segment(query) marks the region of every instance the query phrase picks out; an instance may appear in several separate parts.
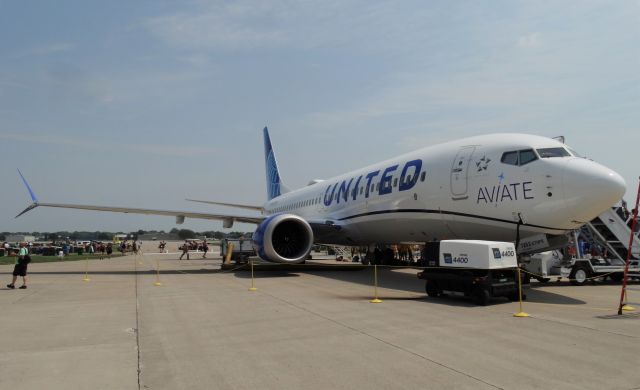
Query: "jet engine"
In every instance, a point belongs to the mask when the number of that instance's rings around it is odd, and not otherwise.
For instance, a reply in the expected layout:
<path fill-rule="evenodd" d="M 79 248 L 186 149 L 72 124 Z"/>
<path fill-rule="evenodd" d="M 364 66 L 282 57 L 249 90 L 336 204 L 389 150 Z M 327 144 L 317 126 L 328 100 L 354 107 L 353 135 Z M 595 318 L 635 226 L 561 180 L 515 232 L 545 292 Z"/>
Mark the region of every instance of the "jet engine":
<path fill-rule="evenodd" d="M 299 216 L 291 214 L 278 214 L 266 218 L 258 227 L 253 235 L 253 245 L 256 252 L 263 260 L 281 263 L 298 263 L 304 261 L 310 253 L 313 243 L 313 232 L 309 223 Z"/>

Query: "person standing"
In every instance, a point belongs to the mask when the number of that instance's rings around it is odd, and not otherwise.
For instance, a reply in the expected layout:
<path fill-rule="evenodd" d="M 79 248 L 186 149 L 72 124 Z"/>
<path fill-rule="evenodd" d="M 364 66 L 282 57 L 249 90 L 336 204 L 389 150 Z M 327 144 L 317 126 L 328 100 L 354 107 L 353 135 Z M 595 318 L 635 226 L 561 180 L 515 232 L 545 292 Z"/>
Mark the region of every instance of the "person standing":
<path fill-rule="evenodd" d="M 185 240 L 185 242 L 181 248 L 182 248 L 182 254 L 179 259 L 180 260 L 182 260 L 183 257 L 186 253 L 187 259 L 187 260 L 191 259 L 189 257 L 189 245 L 188 241 Z"/>
<path fill-rule="evenodd" d="M 30 261 L 30 258 L 28 252 L 26 243 L 20 243 L 20 247 L 14 268 L 13 275 L 11 283 L 6 286 L 10 289 L 14 289 L 16 280 L 18 276 L 21 276 L 23 280 L 23 285 L 19 289 L 27 289 L 27 279 L 26 275 L 27 271 L 27 266 Z"/>
<path fill-rule="evenodd" d="M 113 249 L 112 244 L 110 243 L 108 243 L 106 249 L 107 257 L 110 259 L 112 255 Z"/>
<path fill-rule="evenodd" d="M 203 243 L 202 247 L 203 251 L 203 255 L 202 257 L 203 259 L 206 258 L 206 255 L 209 250 L 209 248 L 206 240 L 204 240 Z"/>

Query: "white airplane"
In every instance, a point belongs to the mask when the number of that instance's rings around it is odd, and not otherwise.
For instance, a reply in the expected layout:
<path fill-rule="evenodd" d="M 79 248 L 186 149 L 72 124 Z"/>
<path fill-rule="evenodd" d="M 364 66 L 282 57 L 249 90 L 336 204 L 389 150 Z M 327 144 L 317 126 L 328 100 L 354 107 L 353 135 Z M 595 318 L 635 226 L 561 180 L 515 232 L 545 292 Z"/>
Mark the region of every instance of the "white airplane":
<path fill-rule="evenodd" d="M 362 246 L 459 238 L 507 241 L 514 241 L 517 234 L 524 240 L 529 239 L 545 242 L 544 247 L 550 247 L 555 237 L 564 240 L 566 234 L 594 218 L 618 201 L 624 194 L 626 186 L 621 176 L 607 167 L 582 157 L 559 141 L 539 136 L 520 134 L 496 134 L 471 137 L 428 147 L 326 180 L 313 180 L 306 187 L 293 191 L 288 190 L 282 183 L 268 131 L 265 126 L 264 133 L 266 176 L 268 201 L 261 206 L 194 200 L 199 202 L 261 211 L 261 215 L 249 216 L 39 202 L 25 179 L 20 173 L 33 201 L 19 216 L 38 206 L 142 214 L 175 216 L 179 225 L 187 218 L 222 220 L 225 228 L 231 227 L 234 221 L 258 224 L 252 238 L 257 252 L 263 260 L 282 263 L 302 262 L 307 258 L 314 243 Z"/>

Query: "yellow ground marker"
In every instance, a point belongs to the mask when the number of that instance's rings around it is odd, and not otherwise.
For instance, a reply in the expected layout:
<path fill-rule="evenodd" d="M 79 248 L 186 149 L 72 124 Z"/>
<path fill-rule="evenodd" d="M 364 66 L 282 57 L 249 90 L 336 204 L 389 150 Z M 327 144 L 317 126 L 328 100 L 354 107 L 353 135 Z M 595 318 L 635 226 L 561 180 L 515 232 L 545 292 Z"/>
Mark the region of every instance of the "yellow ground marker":
<path fill-rule="evenodd" d="M 522 293 L 521 274 L 519 266 L 517 269 L 518 277 L 518 283 L 519 303 L 519 312 L 513 314 L 514 317 L 525 318 L 530 316 L 529 314 L 523 311 L 522 302 Z"/>
<path fill-rule="evenodd" d="M 89 258 L 85 259 L 85 274 L 83 280 L 83 281 L 87 282 L 91 281 L 91 280 L 88 275 L 88 259 Z"/>
<path fill-rule="evenodd" d="M 622 307 L 621 310 L 624 311 L 633 311 L 636 309 L 630 305 L 629 305 L 625 303 Z M 629 300 L 627 295 L 627 291 L 625 287 L 625 301 L 627 301 Z"/>
<path fill-rule="evenodd" d="M 379 303 L 384 302 L 378 298 L 378 282 L 377 269 L 377 265 L 374 265 L 374 299 L 370 300 L 370 303 Z"/>
<path fill-rule="evenodd" d="M 159 268 L 160 268 L 159 264 L 159 260 L 160 259 L 156 258 L 156 280 L 154 283 L 155 286 L 162 286 L 162 284 L 160 280 L 160 275 Z"/>
<path fill-rule="evenodd" d="M 255 287 L 254 278 L 254 272 L 253 261 L 250 261 L 251 271 L 251 287 L 247 290 L 250 291 L 257 291 L 257 288 Z M 232 244 L 230 244 L 231 248 L 232 250 Z"/>

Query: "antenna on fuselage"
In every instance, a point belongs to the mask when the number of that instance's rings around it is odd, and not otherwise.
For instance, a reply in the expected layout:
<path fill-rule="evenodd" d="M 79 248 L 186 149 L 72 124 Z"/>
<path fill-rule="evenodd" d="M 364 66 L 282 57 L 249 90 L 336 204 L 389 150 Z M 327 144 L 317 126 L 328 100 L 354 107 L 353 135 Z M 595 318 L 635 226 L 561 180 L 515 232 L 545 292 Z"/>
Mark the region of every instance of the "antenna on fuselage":
<path fill-rule="evenodd" d="M 552 137 L 552 139 L 557 140 L 562 143 L 565 144 L 565 136 L 561 135 L 561 136 Z"/>

